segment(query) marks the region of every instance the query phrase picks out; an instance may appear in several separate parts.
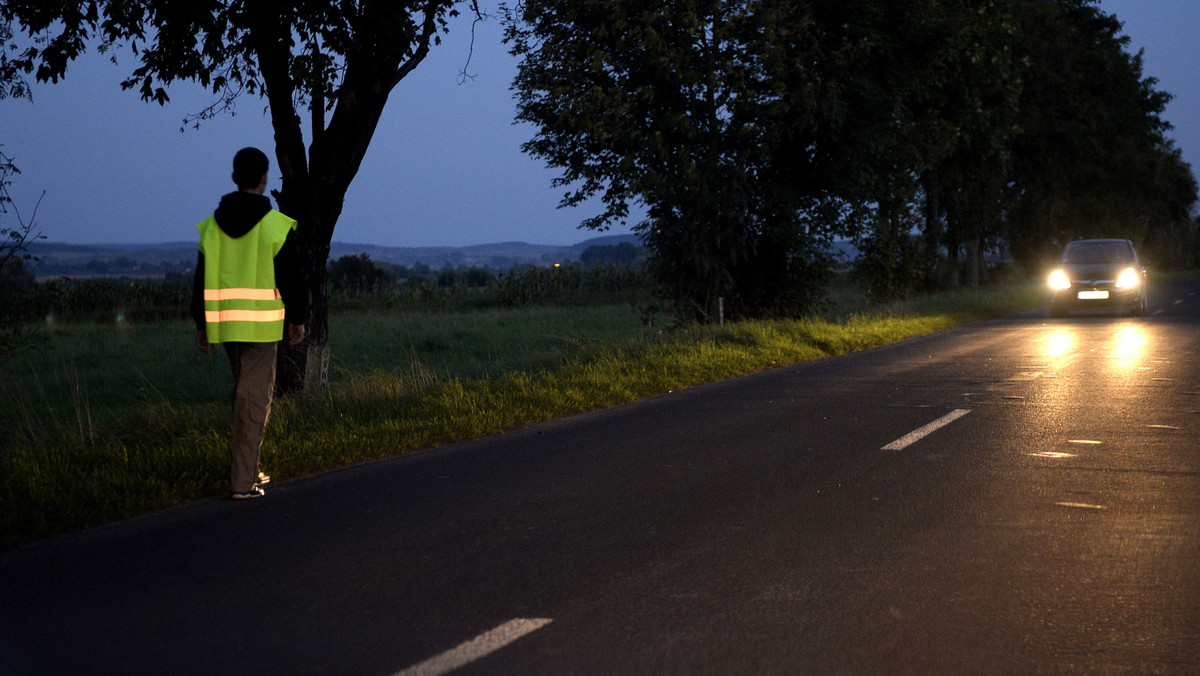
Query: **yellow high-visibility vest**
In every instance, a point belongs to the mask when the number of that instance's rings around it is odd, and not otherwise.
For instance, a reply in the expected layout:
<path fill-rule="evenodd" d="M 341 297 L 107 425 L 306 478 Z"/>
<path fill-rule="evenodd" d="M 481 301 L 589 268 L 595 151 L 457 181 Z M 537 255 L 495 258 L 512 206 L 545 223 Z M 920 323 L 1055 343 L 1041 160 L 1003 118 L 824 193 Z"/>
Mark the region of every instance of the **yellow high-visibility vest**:
<path fill-rule="evenodd" d="M 285 307 L 275 283 L 274 258 L 282 247 L 289 232 L 296 228 L 298 222 L 272 209 L 246 234 L 237 238 L 230 237 L 219 227 L 212 215 L 197 225 L 200 235 L 200 249 L 204 254 L 204 308 L 208 343 L 237 342 L 276 342 L 282 339 L 285 319 Z"/>

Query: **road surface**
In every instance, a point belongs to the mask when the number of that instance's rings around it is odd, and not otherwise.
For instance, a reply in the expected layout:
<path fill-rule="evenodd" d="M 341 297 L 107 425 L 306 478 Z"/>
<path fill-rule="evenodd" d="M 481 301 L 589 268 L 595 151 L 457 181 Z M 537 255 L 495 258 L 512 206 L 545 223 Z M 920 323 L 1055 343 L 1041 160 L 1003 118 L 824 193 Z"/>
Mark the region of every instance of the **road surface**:
<path fill-rule="evenodd" d="M 975 324 L 894 345 L 667 394 L 616 409 L 566 418 L 500 436 L 269 486 L 265 500 L 213 500 L 0 553 L 0 674 L 237 674 L 596 674 L 1199 673 L 1200 662 L 1200 282 L 1175 282 L 1152 289 L 1151 316 L 1046 318 L 1043 312 Z"/>

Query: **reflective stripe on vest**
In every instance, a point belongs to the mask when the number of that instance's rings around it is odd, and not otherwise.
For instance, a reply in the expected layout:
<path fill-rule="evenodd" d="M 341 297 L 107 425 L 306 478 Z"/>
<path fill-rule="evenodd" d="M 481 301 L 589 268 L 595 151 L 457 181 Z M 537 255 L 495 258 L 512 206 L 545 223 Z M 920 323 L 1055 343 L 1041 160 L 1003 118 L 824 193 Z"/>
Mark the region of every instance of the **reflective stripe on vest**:
<path fill-rule="evenodd" d="M 236 300 L 242 299 L 247 300 L 280 300 L 281 296 L 277 289 L 230 288 L 232 289 L 205 289 L 204 294 L 204 301 L 211 301 Z"/>
<path fill-rule="evenodd" d="M 207 323 L 224 322 L 275 322 L 282 321 L 286 316 L 286 312 L 283 308 L 279 310 L 223 310 L 205 311 L 205 318 Z"/>
<path fill-rule="evenodd" d="M 295 228 L 297 222 L 272 209 L 262 220 L 243 236 L 234 239 L 222 231 L 212 216 L 199 224 L 201 251 L 205 254 L 204 305 L 207 338 L 210 343 L 233 342 L 275 342 L 282 338 L 286 312 L 274 278 L 274 258 L 281 248 L 289 232 Z"/>

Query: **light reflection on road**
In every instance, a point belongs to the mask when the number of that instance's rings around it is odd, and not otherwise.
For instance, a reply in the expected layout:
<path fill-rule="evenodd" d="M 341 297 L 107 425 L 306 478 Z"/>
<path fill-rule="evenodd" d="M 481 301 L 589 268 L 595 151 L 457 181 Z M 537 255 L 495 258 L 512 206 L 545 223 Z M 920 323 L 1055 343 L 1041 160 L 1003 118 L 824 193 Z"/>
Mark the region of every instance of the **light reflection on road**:
<path fill-rule="evenodd" d="M 1038 354 L 1047 360 L 1046 367 L 1052 371 L 1060 369 L 1073 361 L 1082 354 L 1081 350 L 1100 353 L 1109 360 L 1108 366 L 1113 375 L 1120 375 L 1142 366 L 1146 360 L 1149 344 L 1148 334 L 1142 326 L 1130 323 L 1117 326 L 1106 341 L 1096 342 L 1086 332 L 1103 329 L 1093 326 L 1055 327 L 1050 333 L 1040 336 Z M 1088 348 L 1085 344 L 1095 344 L 1096 348 Z"/>
<path fill-rule="evenodd" d="M 1073 330 L 1059 328 L 1045 338 L 1042 352 L 1043 356 L 1052 359 L 1058 359 L 1072 353 L 1074 349 L 1076 341 Z"/>
<path fill-rule="evenodd" d="M 1069 438 L 1088 438 L 1088 432 L 1100 418 L 1132 420 L 1140 406 L 1132 405 L 1135 398 L 1146 395 L 1144 379 L 1136 377 L 1148 370 L 1151 344 L 1149 330 L 1134 321 L 1083 323 L 1069 325 L 1055 325 L 1034 337 L 1034 352 L 1042 360 L 1036 393 L 1030 399 L 1039 402 L 1038 409 L 1029 412 L 1032 424 L 1046 430 L 1056 430 Z M 1045 450 L 1057 451 L 1062 449 L 1053 447 Z"/>
<path fill-rule="evenodd" d="M 1144 364 L 1148 349 L 1148 339 L 1145 331 L 1140 325 L 1128 324 L 1119 327 L 1111 342 L 1111 354 L 1115 370 L 1120 374 L 1124 374 Z"/>

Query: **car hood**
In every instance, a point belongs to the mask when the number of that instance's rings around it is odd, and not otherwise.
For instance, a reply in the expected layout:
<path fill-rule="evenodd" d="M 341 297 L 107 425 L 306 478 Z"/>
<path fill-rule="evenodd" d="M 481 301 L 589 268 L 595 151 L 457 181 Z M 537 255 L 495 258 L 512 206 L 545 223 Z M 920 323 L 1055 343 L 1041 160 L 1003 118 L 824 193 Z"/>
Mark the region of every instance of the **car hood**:
<path fill-rule="evenodd" d="M 1070 279 L 1095 280 L 1114 280 L 1124 269 L 1135 266 L 1129 263 L 1059 263 Z"/>

